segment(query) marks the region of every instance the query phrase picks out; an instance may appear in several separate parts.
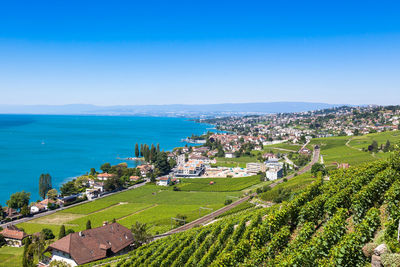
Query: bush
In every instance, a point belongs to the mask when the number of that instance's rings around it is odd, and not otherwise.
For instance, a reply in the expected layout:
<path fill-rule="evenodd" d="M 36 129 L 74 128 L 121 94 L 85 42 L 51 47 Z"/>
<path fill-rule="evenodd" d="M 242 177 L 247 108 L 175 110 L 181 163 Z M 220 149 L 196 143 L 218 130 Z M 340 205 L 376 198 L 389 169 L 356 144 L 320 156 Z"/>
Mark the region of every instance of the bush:
<path fill-rule="evenodd" d="M 45 228 L 44 229 L 43 228 L 41 232 L 44 234 L 45 241 L 46 240 L 54 239 L 55 237 L 55 236 L 52 231 L 51 229 Z"/>
<path fill-rule="evenodd" d="M 226 200 L 225 200 L 224 204 L 227 205 L 231 204 L 233 202 L 232 199 L 228 199 Z"/>
<path fill-rule="evenodd" d="M 382 255 L 381 256 L 381 261 L 383 265 L 383 266 L 388 267 L 396 267 L 400 266 L 400 254 L 398 253 L 386 253 Z"/>
<path fill-rule="evenodd" d="M 284 178 L 283 181 L 286 182 L 288 181 L 287 178 Z"/>
<path fill-rule="evenodd" d="M 6 244 L 6 242 L 3 236 L 0 234 L 0 247 L 1 247 Z"/>
<path fill-rule="evenodd" d="M 373 254 L 374 250 L 378 245 L 374 243 L 367 243 L 363 248 L 363 253 L 366 257 L 370 258 Z"/>
<path fill-rule="evenodd" d="M 173 191 L 181 191 L 181 189 L 179 187 L 175 186 L 173 187 Z"/>

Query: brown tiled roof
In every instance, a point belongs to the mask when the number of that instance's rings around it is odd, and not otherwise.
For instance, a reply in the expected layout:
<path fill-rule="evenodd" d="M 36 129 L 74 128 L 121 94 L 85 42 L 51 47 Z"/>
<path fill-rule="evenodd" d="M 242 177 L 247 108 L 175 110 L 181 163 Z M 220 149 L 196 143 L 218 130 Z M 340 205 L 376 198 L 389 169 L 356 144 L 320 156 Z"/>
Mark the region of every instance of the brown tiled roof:
<path fill-rule="evenodd" d="M 10 238 L 19 240 L 23 240 L 24 238 L 28 236 L 24 231 L 22 231 L 15 227 L 11 226 L 12 227 L 8 227 L 1 231 L 0 234 L 4 236 L 6 238 Z"/>
<path fill-rule="evenodd" d="M 74 261 L 78 264 L 84 264 L 93 261 L 102 259 L 108 257 L 107 250 L 110 250 L 113 254 L 117 253 L 128 246 L 133 243 L 133 237 L 131 231 L 127 228 L 117 223 L 113 223 L 100 227 L 70 234 L 63 238 L 51 244 L 47 250 L 55 249 L 69 254 Z"/>

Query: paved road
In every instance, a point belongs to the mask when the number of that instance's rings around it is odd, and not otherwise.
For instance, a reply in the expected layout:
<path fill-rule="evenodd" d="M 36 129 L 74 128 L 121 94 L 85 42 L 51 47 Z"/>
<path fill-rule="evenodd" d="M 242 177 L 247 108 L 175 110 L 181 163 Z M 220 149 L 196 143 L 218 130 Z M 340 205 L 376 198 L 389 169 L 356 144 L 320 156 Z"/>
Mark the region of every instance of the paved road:
<path fill-rule="evenodd" d="M 25 222 L 42 217 L 50 215 L 58 211 L 59 211 L 73 207 L 79 205 L 90 202 L 96 200 L 88 200 L 81 202 L 65 207 L 60 208 L 55 210 L 51 210 L 33 215 L 29 217 L 25 217 L 17 220 L 2 224 L 0 224 L 0 226 L 4 228 L 8 226 L 17 224 Z M 98 199 L 106 197 L 132 189 L 138 188 L 145 185 L 148 181 L 142 183 L 134 185 L 126 189 L 108 194 L 97 198 L 95 199 Z"/>

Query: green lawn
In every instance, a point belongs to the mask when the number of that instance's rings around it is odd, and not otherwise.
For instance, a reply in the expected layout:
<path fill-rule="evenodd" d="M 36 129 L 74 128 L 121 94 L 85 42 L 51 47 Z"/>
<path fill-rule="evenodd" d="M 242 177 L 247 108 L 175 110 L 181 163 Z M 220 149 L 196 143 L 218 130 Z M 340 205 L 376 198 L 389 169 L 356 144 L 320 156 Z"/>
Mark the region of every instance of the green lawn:
<path fill-rule="evenodd" d="M 152 185 L 147 185 L 142 187 L 117 194 L 74 207 L 18 225 L 30 234 L 41 231 L 44 228 L 50 228 L 57 236 L 61 225 L 65 225 L 67 229 L 72 229 L 76 231 L 85 229 L 86 222 L 90 219 L 93 227 L 101 226 L 104 221 L 110 221 L 115 218 L 120 223 L 125 226 L 130 227 L 134 222 L 138 221 L 148 223 L 151 233 L 162 232 L 169 230 L 171 217 L 181 214 L 188 216 L 188 220 L 191 221 L 199 217 L 199 207 L 209 207 L 215 210 L 224 206 L 225 200 L 233 196 L 238 197 L 242 195 L 242 191 L 221 192 L 193 191 L 174 191 L 170 188 Z M 249 177 L 245 184 L 243 181 L 234 184 L 234 188 L 244 188 L 253 185 L 256 181 L 255 177 Z M 201 217 L 212 210 L 201 210 Z M 237 178 L 226 178 L 229 179 L 239 179 Z M 215 178 L 220 179 L 225 180 L 225 178 Z"/>
<path fill-rule="evenodd" d="M 0 248 L 0 267 L 18 267 L 22 266 L 22 261 L 23 247 L 19 248 L 4 246 Z"/>
<path fill-rule="evenodd" d="M 260 179 L 258 175 L 254 176 L 235 178 L 197 178 L 181 179 L 181 183 L 177 186 L 183 191 L 196 191 L 215 192 L 238 191 L 246 189 L 256 184 L 260 183 Z M 210 184 L 211 180 L 215 184 Z"/>
<path fill-rule="evenodd" d="M 303 145 L 289 143 L 285 142 L 286 143 L 275 144 L 266 146 L 265 145 L 263 150 L 266 152 L 268 152 L 270 149 L 279 148 L 294 151 L 292 152 L 297 152 L 301 147 Z M 281 152 L 284 152 L 282 149 Z"/>

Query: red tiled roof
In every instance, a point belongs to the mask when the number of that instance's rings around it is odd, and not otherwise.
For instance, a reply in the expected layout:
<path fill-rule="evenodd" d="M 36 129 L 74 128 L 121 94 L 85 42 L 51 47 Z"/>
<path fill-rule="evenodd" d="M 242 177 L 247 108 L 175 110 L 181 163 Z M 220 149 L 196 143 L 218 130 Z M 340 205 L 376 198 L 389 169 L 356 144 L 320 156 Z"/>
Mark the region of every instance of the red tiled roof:
<path fill-rule="evenodd" d="M 28 236 L 24 231 L 22 231 L 15 227 L 8 227 L 6 228 L 0 232 L 0 234 L 4 236 L 6 238 L 10 238 L 19 240 L 23 240 L 24 238 Z"/>
<path fill-rule="evenodd" d="M 93 261 L 105 258 L 107 257 L 107 250 L 111 250 L 112 253 L 117 253 L 133 243 L 133 237 L 131 231 L 127 228 L 117 223 L 113 223 L 100 227 L 70 234 L 63 238 L 51 244 L 47 250 L 51 250 L 53 249 L 68 253 L 75 262 L 80 265 Z"/>

